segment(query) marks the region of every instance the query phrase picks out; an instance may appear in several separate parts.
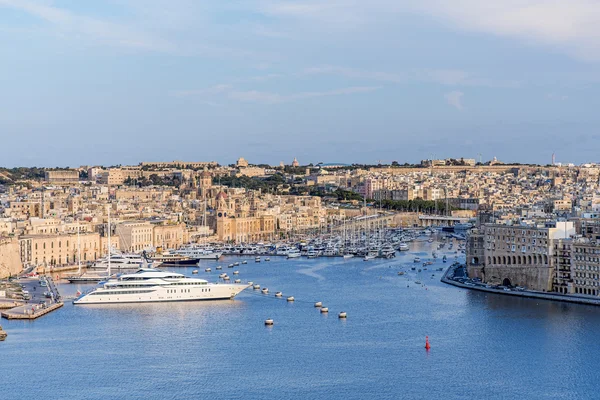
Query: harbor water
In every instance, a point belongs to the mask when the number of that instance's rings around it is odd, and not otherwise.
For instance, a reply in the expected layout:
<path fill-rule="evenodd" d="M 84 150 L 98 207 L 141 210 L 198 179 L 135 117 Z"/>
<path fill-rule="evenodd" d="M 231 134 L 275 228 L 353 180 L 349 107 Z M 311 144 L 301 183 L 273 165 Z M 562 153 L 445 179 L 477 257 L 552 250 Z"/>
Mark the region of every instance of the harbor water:
<path fill-rule="evenodd" d="M 193 268 L 199 270 L 198 277 L 218 281 L 217 264 L 232 276 L 228 264 L 245 259 L 249 262 L 235 267 L 242 282 L 252 281 L 270 289 L 268 296 L 249 288 L 232 301 L 77 306 L 67 303 L 63 308 L 34 321 L 2 321 L 9 338 L 0 345 L 3 382 L 0 398 L 47 399 L 254 399 L 358 399 L 485 398 L 490 399 L 597 398 L 600 341 L 600 308 L 475 292 L 442 284 L 437 268 L 446 267 L 455 260 L 455 251 L 437 250 L 439 259 L 426 270 L 412 259 L 428 260 L 437 243 L 411 242 L 411 251 L 399 253 L 396 258 L 371 260 L 332 258 L 317 259 L 272 257 L 270 262 L 255 263 L 253 257 L 225 257 L 218 261 L 202 261 L 198 267 L 175 269 L 191 277 Z M 62 284 L 58 286 L 63 296 L 71 296 L 93 286 Z M 326 315 L 313 306 L 319 300 L 330 310 Z M 267 328 L 263 321 L 272 317 L 274 325 Z M 424 347 L 426 335 L 432 347 L 428 352 Z M 347 311 L 347 319 L 337 318 L 340 311 Z M 443 254 L 449 256 L 447 265 L 440 260 Z M 204 273 L 205 267 L 211 267 L 214 272 Z M 286 301 L 287 296 L 294 296 L 295 302 Z M 282 299 L 273 295 L 281 290 Z"/>

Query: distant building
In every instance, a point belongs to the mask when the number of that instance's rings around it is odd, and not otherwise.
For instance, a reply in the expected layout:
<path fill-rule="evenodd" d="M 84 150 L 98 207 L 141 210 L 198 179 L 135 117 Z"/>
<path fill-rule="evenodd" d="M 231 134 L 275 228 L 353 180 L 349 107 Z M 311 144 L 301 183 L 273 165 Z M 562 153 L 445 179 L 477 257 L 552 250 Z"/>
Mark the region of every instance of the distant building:
<path fill-rule="evenodd" d="M 294 159 L 291 165 L 293 166 L 291 167 L 298 167 L 299 165 L 299 163 L 295 157 Z"/>
<path fill-rule="evenodd" d="M 236 166 L 241 168 L 248 167 L 249 164 L 247 160 L 246 160 L 242 157 L 241 157 L 237 160 L 236 165 Z"/>
<path fill-rule="evenodd" d="M 175 161 L 170 162 L 141 162 L 140 165 L 141 167 L 164 168 L 181 168 L 198 169 L 208 167 L 215 167 L 219 164 L 215 161 L 203 162 L 195 162 Z"/>
<path fill-rule="evenodd" d="M 75 184 L 79 182 L 79 171 L 75 170 L 54 170 L 50 171 L 45 171 L 45 179 L 48 183 L 57 184 Z"/>

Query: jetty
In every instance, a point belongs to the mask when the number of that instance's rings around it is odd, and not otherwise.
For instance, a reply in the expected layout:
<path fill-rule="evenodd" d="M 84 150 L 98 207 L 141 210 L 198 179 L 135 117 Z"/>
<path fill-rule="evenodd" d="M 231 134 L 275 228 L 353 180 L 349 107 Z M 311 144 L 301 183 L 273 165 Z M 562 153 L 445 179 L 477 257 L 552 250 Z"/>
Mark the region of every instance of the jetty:
<path fill-rule="evenodd" d="M 2 318 L 9 319 L 28 319 L 30 320 L 38 318 L 51 312 L 61 307 L 65 304 L 62 302 L 57 302 L 49 305 L 43 304 L 34 305 L 28 304 L 10 309 L 1 313 Z"/>
<path fill-rule="evenodd" d="M 1 317 L 7 319 L 23 319 L 32 320 L 43 316 L 63 306 L 64 304 L 56 286 L 51 277 L 45 276 L 41 276 L 39 280 L 30 278 L 18 280 L 23 289 L 22 293 L 26 295 L 23 301 L 8 299 L 1 303 L 4 309 L 0 314 Z"/>

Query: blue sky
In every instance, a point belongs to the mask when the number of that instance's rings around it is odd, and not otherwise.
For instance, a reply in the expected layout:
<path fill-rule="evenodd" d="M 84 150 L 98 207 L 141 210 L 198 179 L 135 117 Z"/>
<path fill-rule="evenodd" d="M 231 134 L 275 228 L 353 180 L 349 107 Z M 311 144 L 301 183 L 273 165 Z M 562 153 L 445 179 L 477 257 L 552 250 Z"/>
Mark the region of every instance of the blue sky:
<path fill-rule="evenodd" d="M 296 156 L 300 162 L 414 162 L 424 158 L 467 157 L 510 161 L 548 163 L 554 151 L 559 162 L 599 161 L 600 2 L 589 0 L 504 0 L 499 4 L 478 0 L 371 0 L 291 1 L 269 0 L 203 1 L 197 0 L 0 0 L 0 166 L 75 166 L 87 164 L 136 164 L 143 160 L 213 160 L 228 164 L 242 155 L 251 162 L 288 163 Z"/>

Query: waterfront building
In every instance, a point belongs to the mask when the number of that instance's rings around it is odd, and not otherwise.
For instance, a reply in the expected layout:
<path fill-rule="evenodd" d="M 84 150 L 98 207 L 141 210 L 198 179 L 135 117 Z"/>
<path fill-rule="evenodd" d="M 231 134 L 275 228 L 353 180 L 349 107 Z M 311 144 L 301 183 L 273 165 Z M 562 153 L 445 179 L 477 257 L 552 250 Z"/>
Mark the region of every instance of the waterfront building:
<path fill-rule="evenodd" d="M 97 232 L 85 232 L 80 234 L 78 239 L 76 234 L 70 233 L 39 234 L 27 235 L 23 235 L 19 237 L 20 258 L 23 265 L 48 266 L 56 266 L 71 265 L 76 263 L 78 251 L 78 242 L 81 253 L 81 262 L 93 261 L 107 254 L 108 249 L 107 238 L 102 236 Z M 119 249 L 119 237 L 113 237 L 111 239 L 112 249 Z"/>
<path fill-rule="evenodd" d="M 600 295 L 600 245 L 596 242 L 584 238 L 573 240 L 571 244 L 571 274 L 572 288 L 570 292 L 571 293 L 597 296 Z"/>
<path fill-rule="evenodd" d="M 553 291 L 555 280 L 553 250 L 553 239 L 568 238 L 576 233 L 572 222 L 560 222 L 546 225 L 524 224 L 488 224 L 481 227 L 483 238 L 483 259 L 480 251 L 467 252 L 468 268 L 471 277 L 480 277 L 484 282 L 525 286 L 532 290 L 547 291 Z M 471 235 L 467 247 L 469 249 L 475 249 L 477 244 L 482 240 L 478 235 Z"/>

